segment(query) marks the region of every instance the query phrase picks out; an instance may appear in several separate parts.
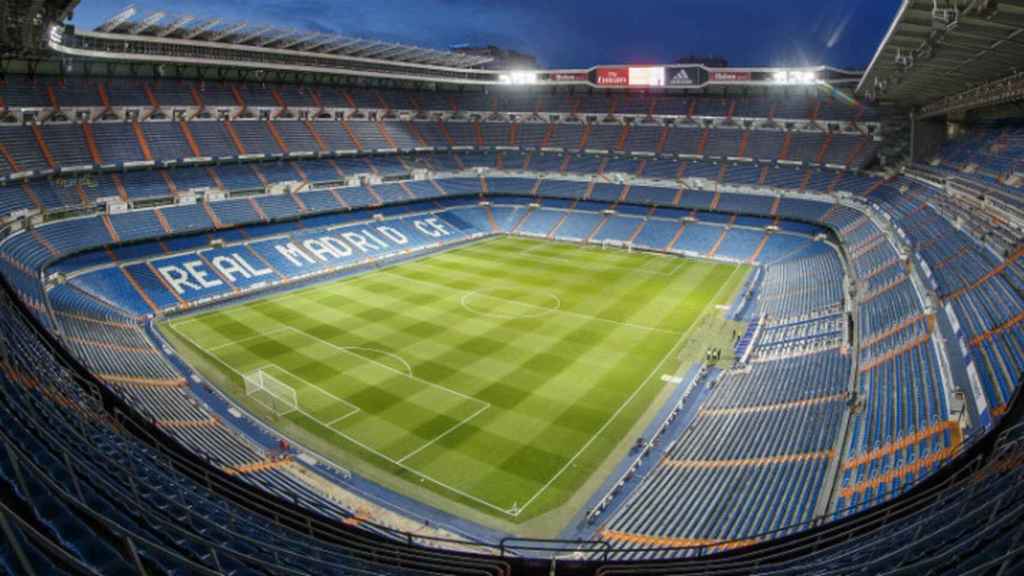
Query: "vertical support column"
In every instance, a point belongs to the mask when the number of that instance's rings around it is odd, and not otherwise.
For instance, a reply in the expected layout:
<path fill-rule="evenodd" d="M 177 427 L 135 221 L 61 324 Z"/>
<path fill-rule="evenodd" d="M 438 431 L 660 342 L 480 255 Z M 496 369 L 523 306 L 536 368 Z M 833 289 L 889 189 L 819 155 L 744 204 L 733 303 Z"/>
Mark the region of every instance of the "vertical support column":
<path fill-rule="evenodd" d="M 454 141 L 449 132 L 443 120 L 439 119 L 437 121 L 440 130 L 445 139 L 449 147 L 454 147 L 455 145 Z"/>
<path fill-rule="evenodd" d="M 743 157 L 746 155 L 746 150 L 748 146 L 750 137 L 751 134 L 749 130 L 745 130 L 741 138 L 740 145 L 738 152 L 738 156 Z"/>
<path fill-rule="evenodd" d="M 231 84 L 231 92 L 234 99 L 240 110 L 234 115 L 237 117 L 243 114 L 247 110 L 247 106 L 245 101 L 240 92 L 236 84 Z"/>
<path fill-rule="evenodd" d="M 139 145 L 141 151 L 145 160 L 152 161 L 153 157 L 144 133 L 139 122 L 132 120 L 132 128 Z"/>
<path fill-rule="evenodd" d="M 86 143 L 88 149 L 95 165 L 102 165 L 103 163 L 102 157 L 97 146 L 94 138 L 91 124 L 87 123 L 83 123 L 81 126 Z"/>
<path fill-rule="evenodd" d="M 343 117 L 340 121 L 342 126 L 353 143 L 358 151 L 363 152 L 363 146 L 357 135 L 355 133 Z"/>
<path fill-rule="evenodd" d="M 275 142 L 278 146 L 282 153 L 287 155 L 289 151 L 288 145 L 277 130 L 276 127 L 272 121 L 267 121 L 266 126 L 268 130 Z"/>
<path fill-rule="evenodd" d="M 778 157 L 778 160 L 784 160 L 788 159 L 789 151 L 791 145 L 792 139 L 792 132 L 786 132 L 784 138 L 782 149 Z"/>
<path fill-rule="evenodd" d="M 224 122 L 223 125 L 228 135 L 236 147 L 240 155 L 246 155 L 247 153 L 245 148 L 232 124 L 230 120 Z"/>
<path fill-rule="evenodd" d="M 631 124 L 626 123 L 628 124 L 624 124 L 619 136 L 619 137 L 615 146 L 615 150 L 619 151 L 623 151 L 628 140 L 631 130 Z"/>
<path fill-rule="evenodd" d="M 592 125 L 588 123 L 585 125 L 579 146 L 579 150 L 585 150 L 589 141 L 590 136 L 592 131 Z"/>
<path fill-rule="evenodd" d="M 320 149 L 321 152 L 328 152 L 329 148 L 328 147 L 316 129 L 312 122 L 308 120 L 304 120 L 303 122 L 305 126 Z"/>
<path fill-rule="evenodd" d="M 397 150 L 398 146 L 396 142 L 392 137 L 390 133 L 387 129 L 382 120 L 377 120 L 375 124 L 382 136 L 388 144 L 390 148 Z"/>
<path fill-rule="evenodd" d="M 825 138 L 816 156 L 815 161 L 818 165 L 823 163 L 829 147 L 833 138 L 833 134 L 831 131 L 827 133 Z"/>
<path fill-rule="evenodd" d="M 709 128 L 704 128 L 699 141 L 697 151 L 698 155 L 704 155 L 704 151 L 709 138 L 710 130 Z"/>
<path fill-rule="evenodd" d="M 656 154 L 662 154 L 665 147 L 670 134 L 670 128 L 667 126 L 663 126 L 659 138 L 657 145 L 655 150 Z"/>
<path fill-rule="evenodd" d="M 195 158 L 199 158 L 203 156 L 199 147 L 193 136 L 188 124 L 183 120 L 179 120 L 179 127 Z"/>

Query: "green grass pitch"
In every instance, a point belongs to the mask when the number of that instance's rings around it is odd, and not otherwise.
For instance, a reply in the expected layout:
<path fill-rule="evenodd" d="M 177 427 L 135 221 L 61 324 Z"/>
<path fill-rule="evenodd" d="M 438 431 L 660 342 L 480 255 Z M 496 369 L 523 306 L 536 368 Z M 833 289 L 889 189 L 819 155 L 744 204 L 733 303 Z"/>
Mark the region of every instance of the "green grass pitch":
<path fill-rule="evenodd" d="M 721 318 L 720 306 L 730 300 L 746 276 L 747 266 L 502 236 L 339 281 L 169 321 L 163 331 L 193 365 L 240 403 L 291 437 L 340 464 L 400 491 L 447 509 L 471 510 L 517 525 L 556 509 L 581 492 L 589 477 L 626 449 L 658 395 L 668 391 L 664 376 L 683 372 L 713 339 L 706 332 L 728 330 L 728 325 L 705 326 L 709 318 Z M 261 369 L 295 389 L 300 410 L 275 419 L 242 392 L 241 376 Z"/>

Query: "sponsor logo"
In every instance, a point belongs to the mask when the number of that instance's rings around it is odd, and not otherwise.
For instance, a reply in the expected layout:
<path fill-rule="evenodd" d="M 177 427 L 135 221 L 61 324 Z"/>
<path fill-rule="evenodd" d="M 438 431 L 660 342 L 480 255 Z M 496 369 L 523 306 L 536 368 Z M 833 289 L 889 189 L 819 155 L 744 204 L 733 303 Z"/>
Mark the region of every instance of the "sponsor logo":
<path fill-rule="evenodd" d="M 748 71 L 712 71 L 710 77 L 711 81 L 718 82 L 744 82 L 751 81 L 752 77 L 751 73 Z"/>
<path fill-rule="evenodd" d="M 548 76 L 548 81 L 561 82 L 582 82 L 587 80 L 586 73 L 555 73 Z"/>
<path fill-rule="evenodd" d="M 690 76 L 690 69 L 685 68 L 681 68 L 672 71 L 668 83 L 669 86 L 689 86 L 695 84 L 694 78 Z"/>
<path fill-rule="evenodd" d="M 603 68 L 597 70 L 596 81 L 597 85 L 616 86 L 625 86 L 629 84 L 629 73 L 628 69 L 611 69 Z"/>

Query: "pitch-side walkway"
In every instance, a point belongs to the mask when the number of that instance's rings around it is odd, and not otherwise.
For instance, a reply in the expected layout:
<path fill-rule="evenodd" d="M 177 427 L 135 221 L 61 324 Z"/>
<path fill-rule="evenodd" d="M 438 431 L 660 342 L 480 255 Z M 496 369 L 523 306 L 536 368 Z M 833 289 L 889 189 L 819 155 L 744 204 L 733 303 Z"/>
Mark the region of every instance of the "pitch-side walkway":
<path fill-rule="evenodd" d="M 696 416 L 701 405 L 710 391 L 706 385 L 719 376 L 719 369 L 712 369 L 695 384 L 702 363 L 693 363 L 683 374 L 676 384 L 671 396 L 665 401 L 641 435 L 645 441 L 650 440 L 680 402 L 693 383 L 692 389 L 672 423 L 664 430 L 655 447 L 643 460 L 641 465 L 607 505 L 602 513 L 591 521 L 587 519 L 588 515 L 616 485 L 633 464 L 639 455 L 639 451 L 630 451 L 608 476 L 560 535 L 559 539 L 572 540 L 593 540 L 596 530 L 614 514 L 631 496 L 633 491 L 661 459 L 662 455 L 686 429 Z"/>

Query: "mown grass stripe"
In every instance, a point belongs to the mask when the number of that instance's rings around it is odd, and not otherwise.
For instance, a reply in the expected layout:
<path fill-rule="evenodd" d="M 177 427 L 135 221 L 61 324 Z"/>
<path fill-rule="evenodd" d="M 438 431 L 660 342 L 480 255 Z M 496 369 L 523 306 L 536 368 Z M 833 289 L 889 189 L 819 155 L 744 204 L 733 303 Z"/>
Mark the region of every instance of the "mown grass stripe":
<path fill-rule="evenodd" d="M 290 435 L 401 491 L 408 480 L 472 507 L 508 516 L 515 505 L 530 505 L 515 520 L 525 520 L 558 506 L 581 485 L 658 394 L 661 385 L 637 389 L 648 375 L 678 362 L 670 353 L 721 292 L 730 292 L 737 283 L 734 265 L 515 238 L 503 238 L 470 245 L 346 280 L 312 287 L 174 321 L 174 327 L 238 372 L 269 365 L 294 386 L 309 409 L 283 418 Z M 558 299 L 560 311 L 529 318 L 520 317 L 554 299 Z M 481 290 L 498 298 L 483 297 L 467 310 L 462 296 Z M 488 307 L 507 316 L 485 314 Z"/>

